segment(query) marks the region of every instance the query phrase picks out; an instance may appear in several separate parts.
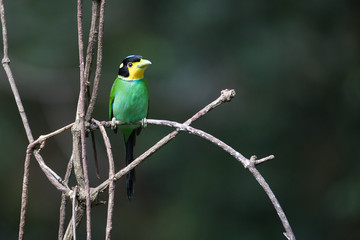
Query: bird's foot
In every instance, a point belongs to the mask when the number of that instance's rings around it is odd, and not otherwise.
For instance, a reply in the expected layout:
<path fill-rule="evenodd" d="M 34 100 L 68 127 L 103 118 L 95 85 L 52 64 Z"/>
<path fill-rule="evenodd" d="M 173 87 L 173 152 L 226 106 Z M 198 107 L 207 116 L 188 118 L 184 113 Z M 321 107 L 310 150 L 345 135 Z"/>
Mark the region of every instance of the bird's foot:
<path fill-rule="evenodd" d="M 116 119 L 117 118 L 113 117 L 111 123 L 111 129 L 114 130 L 117 128 L 116 123 Z"/>

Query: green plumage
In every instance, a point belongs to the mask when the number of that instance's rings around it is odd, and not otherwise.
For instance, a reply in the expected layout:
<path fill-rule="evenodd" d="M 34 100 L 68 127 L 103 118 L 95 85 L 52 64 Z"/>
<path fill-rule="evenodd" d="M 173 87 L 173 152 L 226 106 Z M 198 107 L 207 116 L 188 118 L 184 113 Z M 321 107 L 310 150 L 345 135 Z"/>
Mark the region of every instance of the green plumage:
<path fill-rule="evenodd" d="M 119 67 L 118 76 L 115 80 L 110 93 L 109 110 L 109 116 L 110 120 L 115 119 L 122 122 L 127 123 L 139 121 L 147 117 L 148 113 L 149 99 L 149 95 L 147 83 L 144 78 L 144 70 L 152 63 L 148 60 L 144 59 L 139 55 L 130 55 L 123 60 Z M 133 148 L 135 144 L 136 137 L 140 132 L 140 125 L 122 125 L 118 127 L 123 133 L 125 144 L 126 165 L 130 164 L 133 160 Z M 135 173 L 134 167 L 126 176 L 127 198 L 130 199 L 134 191 Z"/>
<path fill-rule="evenodd" d="M 114 116 L 118 121 L 125 122 L 135 122 L 147 117 L 148 113 L 149 96 L 148 87 L 145 79 L 144 78 L 137 80 L 124 80 L 118 77 L 115 81 L 112 87 L 110 95 L 109 111 L 109 115 L 110 121 Z M 134 129 L 139 128 L 139 125 L 123 125 L 118 128 L 123 132 L 125 141 L 126 143 L 130 135 Z"/>

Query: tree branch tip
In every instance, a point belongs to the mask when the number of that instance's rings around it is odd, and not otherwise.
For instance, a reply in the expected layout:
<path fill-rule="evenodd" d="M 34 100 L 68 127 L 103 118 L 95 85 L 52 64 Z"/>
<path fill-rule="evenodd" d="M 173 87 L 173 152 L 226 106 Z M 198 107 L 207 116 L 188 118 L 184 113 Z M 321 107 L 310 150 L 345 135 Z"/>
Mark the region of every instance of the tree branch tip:
<path fill-rule="evenodd" d="M 269 156 L 256 160 L 255 158 L 255 164 L 257 165 L 273 159 L 276 157 L 273 155 L 269 155 Z"/>
<path fill-rule="evenodd" d="M 231 101 L 232 98 L 235 97 L 236 93 L 234 89 L 225 89 L 221 91 L 222 101 L 226 101 L 227 102 Z"/>

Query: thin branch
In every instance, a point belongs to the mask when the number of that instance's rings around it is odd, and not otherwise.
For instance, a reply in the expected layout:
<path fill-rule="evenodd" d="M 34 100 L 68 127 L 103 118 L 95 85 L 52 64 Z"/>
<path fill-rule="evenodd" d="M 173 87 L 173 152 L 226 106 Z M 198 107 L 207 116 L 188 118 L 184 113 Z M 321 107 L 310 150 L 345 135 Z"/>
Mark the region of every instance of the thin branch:
<path fill-rule="evenodd" d="M 78 103 L 77 114 L 77 120 L 79 121 L 81 144 L 81 148 L 82 164 L 84 176 L 86 193 L 86 224 L 87 240 L 91 240 L 91 209 L 90 190 L 88 172 L 87 168 L 86 151 L 85 126 L 85 90 L 86 84 L 84 78 L 84 52 L 83 40 L 82 17 L 82 0 L 77 0 L 77 14 L 78 36 L 79 53 L 80 73 L 80 91 Z"/>
<path fill-rule="evenodd" d="M 115 179 L 118 179 L 129 171 L 131 166 L 131 169 L 143 161 L 154 153 L 160 148 L 166 144 L 174 138 L 179 132 L 178 130 L 174 130 L 174 131 L 165 136 L 154 145 L 141 155 L 132 162 L 135 166 L 131 165 L 131 164 L 126 167 L 115 174 Z M 226 90 L 221 91 L 221 95 L 215 100 L 206 106 L 186 121 L 184 123 L 185 125 L 189 125 L 206 114 L 213 109 L 223 103 L 228 102 L 235 96 L 235 92 L 232 88 L 232 90 L 224 89 Z M 108 179 L 98 186 L 99 187 L 94 188 L 93 194 L 96 194 L 105 190 L 113 179 Z M 111 121 L 104 121 L 100 123 L 105 127 L 111 127 Z M 116 124 L 125 124 L 120 122 L 116 121 Z M 96 129 L 97 126 L 92 126 L 91 125 L 92 129 Z"/>
<path fill-rule="evenodd" d="M 191 134 L 198 136 L 207 140 L 213 143 L 227 152 L 240 162 L 242 165 L 250 171 L 268 196 L 272 203 L 281 221 L 286 232 L 283 234 L 290 240 L 295 240 L 295 237 L 285 214 L 278 201 L 275 196 L 270 187 L 260 173 L 256 168 L 256 159 L 254 156 L 248 159 L 231 147 L 215 137 L 201 130 L 192 127 L 186 124 L 181 124 L 173 121 L 161 120 L 147 119 L 146 122 L 147 124 L 160 125 L 176 128 L 176 131 L 185 131 Z M 118 179 L 129 172 L 130 170 L 134 168 L 150 155 L 144 156 L 149 150 L 153 153 L 150 149 L 124 168 L 117 172 L 114 179 Z M 260 159 L 258 163 L 262 163 L 263 162 L 275 158 L 271 154 L 270 156 Z M 97 189 L 101 190 L 103 184 L 100 184 Z M 157 144 L 152 147 L 156 147 L 155 151 L 158 149 Z M 109 178 L 106 182 L 111 180 Z"/>
<path fill-rule="evenodd" d="M 64 228 L 66 211 L 66 202 L 67 198 L 66 194 L 62 193 L 61 198 L 60 210 L 59 219 L 59 225 L 58 236 L 58 240 L 62 240 L 64 235 Z M 71 172 L 73 165 L 73 155 L 71 155 L 71 157 L 68 163 L 66 171 L 64 178 L 64 183 L 68 184 L 69 179 L 71 174 Z"/>
<path fill-rule="evenodd" d="M 81 204 L 77 204 L 75 211 L 76 212 L 75 223 L 76 226 L 75 229 L 78 227 L 81 221 L 85 211 Z M 72 240 L 73 236 L 73 217 L 72 217 L 69 222 L 68 226 L 64 235 L 64 236 L 63 240 Z"/>
<path fill-rule="evenodd" d="M 8 55 L 8 49 L 7 32 L 5 15 L 5 11 L 3 3 L 3 0 L 0 0 L 2 31 L 3 40 L 4 56 L 2 60 L 3 67 L 7 75 L 13 94 L 20 114 L 25 130 L 29 143 L 30 143 L 34 140 L 33 137 L 29 123 L 19 94 L 11 69 L 9 65 L 10 63 L 10 59 Z"/>
<path fill-rule="evenodd" d="M 84 73 L 84 82 L 85 80 L 87 86 L 89 87 L 89 80 L 90 72 L 92 64 L 95 46 L 98 29 L 99 8 L 99 0 L 93 0 L 92 3 L 92 15 L 91 24 L 87 49 L 85 66 Z M 88 87 L 87 91 L 89 92 L 90 90 Z"/>
<path fill-rule="evenodd" d="M 252 174 L 260 185 L 262 187 L 272 203 L 280 219 L 285 230 L 284 236 L 289 240 L 296 240 L 295 236 L 289 223 L 284 211 L 283 210 L 275 195 L 266 181 L 260 173 L 256 168 L 255 165 L 255 161 L 256 161 L 254 157 L 251 157 L 249 161 L 250 163 L 248 169 Z"/>
<path fill-rule="evenodd" d="M 22 189 L 21 204 L 20 222 L 19 227 L 19 234 L 18 239 L 21 240 L 22 240 L 24 235 L 24 231 L 26 219 L 26 211 L 28 199 L 28 184 L 29 178 L 28 180 L 29 172 L 29 166 L 31 154 L 30 153 L 26 153 L 26 157 L 24 165 L 24 173 Z"/>
<path fill-rule="evenodd" d="M 45 174 L 49 181 L 59 190 L 67 195 L 71 192 L 70 188 L 67 185 L 62 179 L 61 177 L 56 174 L 53 170 L 46 165 L 42 157 L 39 153 L 39 150 L 35 150 L 34 153 L 34 155 L 40 167 Z"/>
<path fill-rule="evenodd" d="M 45 141 L 50 138 L 59 134 L 67 130 L 71 129 L 71 128 L 74 124 L 75 123 L 71 123 L 63 127 L 48 134 L 39 136 L 39 137 L 28 145 L 27 149 L 29 149 L 26 151 L 32 150 L 36 145 L 40 144 L 44 145 Z"/>
<path fill-rule="evenodd" d="M 105 128 L 101 124 L 99 121 L 94 120 L 94 121 L 98 126 L 101 132 L 106 148 L 108 158 L 109 162 L 109 179 L 112 179 L 109 184 L 109 188 L 108 209 L 107 213 L 106 234 L 106 240 L 110 240 L 110 235 L 112 227 L 112 220 L 114 201 L 115 186 L 114 181 L 115 181 L 114 177 L 115 173 L 115 169 L 113 157 L 111 147 L 110 141 L 107 135 Z"/>
<path fill-rule="evenodd" d="M 255 165 L 258 165 L 262 163 L 266 162 L 275 158 L 275 157 L 274 155 L 270 155 L 268 156 L 260 159 L 256 159 L 256 156 L 251 156 L 254 157 L 255 157 Z"/>
<path fill-rule="evenodd" d="M 86 113 L 85 120 L 88 121 L 91 119 L 92 112 L 93 112 L 96 100 L 97 99 L 98 89 L 99 84 L 101 75 L 102 63 L 102 57 L 103 41 L 104 21 L 105 8 L 106 0 L 102 0 L 101 3 L 100 8 L 99 27 L 98 42 L 97 55 L 97 59 L 95 75 L 92 94 L 91 97 L 88 108 Z"/>
<path fill-rule="evenodd" d="M 3 43 L 3 51 L 4 55 L 2 60 L 2 64 L 5 71 L 14 96 L 17 107 L 22 120 L 23 125 L 29 142 L 30 144 L 34 140 L 28 120 L 20 97 L 13 75 L 10 66 L 10 59 L 8 53 L 8 43 L 6 23 L 5 12 L 3 1 L 4 0 L 0 0 L 0 8 L 1 20 Z M 22 240 L 24 235 L 25 220 L 26 210 L 28 199 L 29 168 L 31 156 L 27 153 L 24 164 L 23 183 L 22 187 L 21 206 L 20 218 L 19 229 L 19 234 L 18 239 Z"/>
<path fill-rule="evenodd" d="M 72 220 L 73 228 L 73 240 L 76 240 L 76 203 L 77 203 L 76 199 L 78 187 L 76 185 L 73 192 L 72 210 L 72 218 L 73 222 Z"/>

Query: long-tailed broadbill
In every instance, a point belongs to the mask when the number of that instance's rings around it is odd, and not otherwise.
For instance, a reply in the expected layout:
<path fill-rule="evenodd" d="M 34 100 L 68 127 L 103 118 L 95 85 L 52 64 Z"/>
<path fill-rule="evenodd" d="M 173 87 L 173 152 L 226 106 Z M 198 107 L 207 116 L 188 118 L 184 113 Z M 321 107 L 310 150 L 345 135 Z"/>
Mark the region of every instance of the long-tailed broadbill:
<path fill-rule="evenodd" d="M 139 121 L 147 117 L 149 104 L 149 95 L 148 86 L 144 76 L 144 72 L 151 63 L 149 60 L 143 59 L 143 57 L 139 55 L 130 55 L 123 60 L 119 68 L 118 75 L 113 84 L 110 95 L 109 108 L 109 117 L 112 121 L 116 120 L 127 123 Z M 126 165 L 130 164 L 133 160 L 133 148 L 135 144 L 136 136 L 141 132 L 141 125 L 121 125 L 117 127 L 121 130 L 122 134 L 123 133 L 125 145 Z M 135 169 L 133 169 L 126 175 L 126 189 L 127 197 L 129 200 L 134 192 Z"/>

